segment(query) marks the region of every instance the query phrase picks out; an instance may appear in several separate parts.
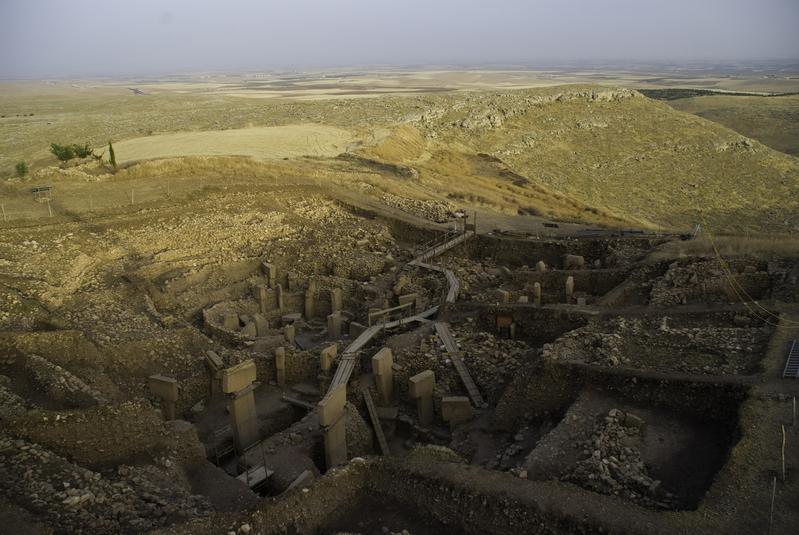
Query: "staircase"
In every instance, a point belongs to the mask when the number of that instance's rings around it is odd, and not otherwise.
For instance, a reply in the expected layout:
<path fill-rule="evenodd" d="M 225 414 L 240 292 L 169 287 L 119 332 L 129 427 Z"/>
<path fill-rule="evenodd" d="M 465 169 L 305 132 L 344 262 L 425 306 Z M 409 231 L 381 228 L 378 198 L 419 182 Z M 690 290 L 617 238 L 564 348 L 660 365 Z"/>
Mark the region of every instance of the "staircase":
<path fill-rule="evenodd" d="M 370 392 L 368 388 L 364 388 L 362 392 L 367 409 L 374 429 L 376 434 L 381 452 L 384 455 L 389 455 L 390 453 L 386 439 L 380 422 L 379 417 Z"/>
<path fill-rule="evenodd" d="M 799 378 L 799 340 L 793 340 L 786 362 L 786 364 L 783 373 L 783 378 Z"/>
<path fill-rule="evenodd" d="M 458 348 L 447 323 L 437 322 L 434 325 L 439 338 L 443 343 L 458 374 L 473 404 L 477 408 L 485 408 L 487 405 L 483 399 L 466 366 L 461 357 L 461 353 Z"/>

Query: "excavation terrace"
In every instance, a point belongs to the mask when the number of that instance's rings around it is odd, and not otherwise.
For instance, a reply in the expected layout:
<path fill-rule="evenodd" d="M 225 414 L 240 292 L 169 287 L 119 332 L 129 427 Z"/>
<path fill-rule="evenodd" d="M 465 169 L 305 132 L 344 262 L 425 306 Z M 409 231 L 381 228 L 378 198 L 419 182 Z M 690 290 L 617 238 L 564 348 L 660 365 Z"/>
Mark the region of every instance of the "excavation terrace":
<path fill-rule="evenodd" d="M 799 260 L 779 254 L 724 256 L 678 252 L 687 237 L 608 232 L 513 233 L 486 227 L 469 211 L 449 214 L 435 202 L 383 205 L 308 187 L 269 191 L 216 191 L 178 205 L 155 206 L 51 225 L 9 227 L 0 243 L 0 419 L 0 490 L 7 501 L 0 513 L 6 526 L 25 526 L 29 533 L 454 533 L 753 533 L 772 522 L 774 533 L 789 533 L 799 522 L 795 404 L 799 382 L 786 371 L 786 356 L 796 332 Z"/>

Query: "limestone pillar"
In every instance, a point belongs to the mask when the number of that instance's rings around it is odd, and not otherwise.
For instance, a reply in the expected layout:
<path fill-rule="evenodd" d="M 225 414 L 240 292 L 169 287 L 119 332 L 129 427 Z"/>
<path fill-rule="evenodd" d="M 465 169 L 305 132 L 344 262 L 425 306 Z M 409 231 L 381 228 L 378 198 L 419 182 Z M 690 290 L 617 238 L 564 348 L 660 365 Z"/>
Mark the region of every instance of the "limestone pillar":
<path fill-rule="evenodd" d="M 290 291 L 297 291 L 297 277 L 296 273 L 292 272 L 288 272 L 286 276 L 287 290 Z"/>
<path fill-rule="evenodd" d="M 270 263 L 264 262 L 260 265 L 267 281 L 267 288 L 274 288 L 276 279 L 276 269 L 274 265 Z"/>
<path fill-rule="evenodd" d="M 178 385 L 175 379 L 161 375 L 153 375 L 149 377 L 148 384 L 151 392 L 155 397 L 159 399 L 162 413 L 165 420 L 175 420 L 175 404 L 178 399 Z"/>
<path fill-rule="evenodd" d="M 337 347 L 336 343 L 326 347 L 321 351 L 320 356 L 320 364 L 322 372 L 328 372 L 330 371 L 335 360 L 337 355 Z"/>
<path fill-rule="evenodd" d="M 319 423 L 324 430 L 324 440 L 326 463 L 328 469 L 347 463 L 346 422 L 345 414 L 346 394 L 346 384 L 340 384 L 335 388 L 330 390 L 327 394 L 318 404 Z"/>
<path fill-rule="evenodd" d="M 266 313 L 269 309 L 269 292 L 267 286 L 257 286 L 257 299 L 260 313 L 262 314 Z"/>
<path fill-rule="evenodd" d="M 535 282 L 533 288 L 534 303 L 536 306 L 540 306 L 542 301 L 541 295 L 542 287 L 540 282 Z"/>
<path fill-rule="evenodd" d="M 296 330 L 294 324 L 289 324 L 284 327 L 284 336 L 286 341 L 289 346 L 294 346 L 295 342 Z"/>
<path fill-rule="evenodd" d="M 304 307 L 306 320 L 310 320 L 315 316 L 316 312 L 316 300 L 317 286 L 315 281 L 312 278 L 309 282 L 308 288 L 305 293 L 305 305 Z"/>
<path fill-rule="evenodd" d="M 223 362 L 220 356 L 214 351 L 209 350 L 205 354 L 205 362 L 209 372 L 210 380 L 210 395 L 213 397 L 221 388 L 221 376 L 223 369 Z"/>
<path fill-rule="evenodd" d="M 336 288 L 331 290 L 330 289 L 331 307 L 331 311 L 334 312 L 341 311 L 343 308 L 343 293 L 340 288 Z"/>
<path fill-rule="evenodd" d="M 435 385 L 435 376 L 433 370 L 425 370 L 409 379 L 409 393 L 411 398 L 416 400 L 419 423 L 423 427 L 427 427 L 432 424 L 434 415 L 433 392 Z"/>
<path fill-rule="evenodd" d="M 545 261 L 539 260 L 536 265 L 536 269 L 537 271 L 542 273 L 546 271 L 547 268 L 545 263 L 543 262 Z"/>
<path fill-rule="evenodd" d="M 238 452 L 242 452 L 259 440 L 257 417 L 254 396 L 254 391 L 259 384 L 255 382 L 256 376 L 256 365 L 251 359 L 225 370 L 222 375 L 222 391 L 228 396 L 228 407 L 233 423 L 234 439 Z"/>
<path fill-rule="evenodd" d="M 278 347 L 275 351 L 276 379 L 277 385 L 283 388 L 286 384 L 286 353 L 284 347 Z"/>
<path fill-rule="evenodd" d="M 225 329 L 230 330 L 237 330 L 239 327 L 239 316 L 235 313 L 224 313 L 222 319 L 222 324 Z"/>
<path fill-rule="evenodd" d="M 342 323 L 342 319 L 340 311 L 337 311 L 327 316 L 327 326 L 328 338 L 332 340 L 336 340 L 341 338 Z"/>
<path fill-rule="evenodd" d="M 569 276 L 566 280 L 565 287 L 566 303 L 571 303 L 572 301 L 574 290 L 574 280 L 573 276 Z"/>
<path fill-rule="evenodd" d="M 384 347 L 372 357 L 372 370 L 375 377 L 378 394 L 378 405 L 385 407 L 390 406 L 393 400 L 393 356 L 390 348 Z"/>
<path fill-rule="evenodd" d="M 284 309 L 283 289 L 281 284 L 275 284 L 275 292 L 276 302 L 278 310 L 282 313 Z"/>

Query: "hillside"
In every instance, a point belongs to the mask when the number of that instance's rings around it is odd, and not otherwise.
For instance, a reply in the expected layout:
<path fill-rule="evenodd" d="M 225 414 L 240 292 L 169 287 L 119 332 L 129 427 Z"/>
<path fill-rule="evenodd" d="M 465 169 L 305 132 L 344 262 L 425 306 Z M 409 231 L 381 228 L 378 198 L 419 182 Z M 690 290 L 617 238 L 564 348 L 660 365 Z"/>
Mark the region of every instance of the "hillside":
<path fill-rule="evenodd" d="M 463 194 L 486 195 L 485 189 L 472 184 L 470 178 L 479 175 L 486 162 L 506 165 L 508 179 L 498 185 L 506 202 L 526 196 L 534 189 L 561 194 L 596 211 L 647 226 L 687 228 L 705 218 L 719 232 L 740 232 L 746 230 L 786 230 L 799 226 L 796 197 L 799 192 L 799 160 L 780 153 L 717 124 L 673 110 L 668 104 L 650 100 L 631 90 L 576 86 L 496 93 L 439 96 L 409 122 L 428 141 L 425 149 L 410 155 L 406 149 L 409 131 L 406 126 L 396 132 L 398 150 L 395 155 L 404 163 L 418 167 L 422 181 L 442 190 L 451 189 Z M 389 138 L 363 152 L 390 159 Z M 544 203 L 535 207 L 542 213 L 554 211 Z"/>
<path fill-rule="evenodd" d="M 465 91 L 407 96 L 302 101 L 241 99 L 199 94 L 156 94 L 138 98 L 109 89 L 45 99 L 49 92 L 26 97 L 20 92 L 7 95 L 5 111 L 15 114 L 0 121 L 0 139 L 4 139 L 0 163 L 7 177 L 18 159 L 32 162 L 33 175 L 48 183 L 63 179 L 64 171 L 42 169 L 57 162 L 46 152 L 50 142 L 90 142 L 99 147 L 112 138 L 119 162 L 177 155 L 195 155 L 166 165 L 170 174 L 188 179 L 217 174 L 252 176 L 295 176 L 315 177 L 373 193 L 383 191 L 403 197 L 448 201 L 455 205 L 597 224 L 685 230 L 704 220 L 719 233 L 792 232 L 799 226 L 799 161 L 714 122 L 675 110 L 667 103 L 651 100 L 632 90 L 581 85 L 502 91 Z M 256 155 L 258 162 L 225 160 L 224 168 L 217 169 L 197 155 Z M 163 175 L 165 167 L 151 164 L 115 176 L 117 182 L 126 176 Z M 277 134 L 291 131 L 290 144 Z M 69 169 L 68 176 L 79 176 L 81 171 Z M 236 144 L 246 140 L 246 151 Z"/>
<path fill-rule="evenodd" d="M 668 102 L 671 106 L 678 110 L 694 114 L 719 123 L 732 129 L 746 136 L 757 140 L 770 147 L 793 156 L 799 156 L 799 95 L 778 96 L 772 97 L 712 95 L 707 96 L 678 99 Z"/>

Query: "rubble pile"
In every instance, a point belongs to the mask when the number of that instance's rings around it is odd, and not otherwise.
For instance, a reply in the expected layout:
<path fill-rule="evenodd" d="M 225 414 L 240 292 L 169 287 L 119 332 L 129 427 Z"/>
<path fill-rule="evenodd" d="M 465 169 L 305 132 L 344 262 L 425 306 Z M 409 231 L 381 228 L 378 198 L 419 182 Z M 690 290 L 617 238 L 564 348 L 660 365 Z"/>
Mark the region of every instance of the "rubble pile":
<path fill-rule="evenodd" d="M 462 297 L 478 301 L 487 301 L 493 299 L 493 293 L 484 290 L 490 287 L 496 286 L 496 282 L 500 272 L 499 268 L 489 260 L 477 261 L 465 257 L 449 255 L 443 258 L 443 263 L 448 269 L 452 270 L 459 281 L 460 287 L 460 293 Z"/>
<path fill-rule="evenodd" d="M 417 216 L 434 222 L 441 223 L 447 222 L 456 208 L 454 205 L 446 201 L 438 200 L 421 200 L 397 196 L 389 193 L 383 193 L 380 198 L 382 202 L 388 205 Z"/>
<path fill-rule="evenodd" d="M 28 355 L 26 359 L 26 366 L 31 376 L 32 381 L 41 389 L 46 392 L 47 396 L 52 400 L 64 403 L 72 407 L 85 407 L 106 404 L 107 400 L 100 393 L 93 389 L 81 379 L 63 368 L 37 355 Z"/>
<path fill-rule="evenodd" d="M 731 260 L 723 265 L 716 259 L 693 261 L 676 261 L 670 264 L 665 274 L 654 281 L 650 296 L 650 304 L 657 306 L 667 306 L 682 305 L 699 300 L 704 303 L 726 303 L 739 301 L 745 292 L 755 298 L 764 294 L 771 286 L 769 273 L 759 269 L 755 261 L 748 262 L 744 259 Z M 731 285 L 729 279 L 734 280 L 735 288 Z"/>
<path fill-rule="evenodd" d="M 759 360 L 772 330 L 765 326 L 760 328 L 707 325 L 698 327 L 670 327 L 668 317 L 662 317 L 658 320 L 616 318 L 600 324 L 593 323 L 565 334 L 554 343 L 545 345 L 543 352 L 545 357 L 557 360 L 578 361 L 605 366 L 630 366 L 705 375 L 741 375 L 750 373 Z M 737 314 L 732 321 L 744 325 L 751 325 L 751 319 Z"/>
<path fill-rule="evenodd" d="M 11 494 L 20 505 L 46 518 L 66 533 L 98 533 L 143 532 L 190 518 L 209 514 L 212 508 L 205 498 L 195 495 L 171 482 L 180 479 L 174 463 L 165 458 L 158 467 L 152 465 L 137 467 L 121 465 L 107 474 L 92 471 L 76 465 L 36 444 L 0 435 L 0 489 Z"/>
<path fill-rule="evenodd" d="M 650 477 L 637 445 L 647 426 L 643 420 L 631 413 L 625 413 L 618 409 L 612 409 L 601 421 L 595 424 L 592 437 L 578 446 L 583 448 L 581 453 L 583 458 L 571 469 L 561 475 L 560 480 L 571 482 L 600 493 L 620 496 L 642 505 L 663 509 L 674 509 L 676 498 L 664 489 L 660 481 Z"/>
<path fill-rule="evenodd" d="M 468 321 L 466 326 L 451 329 L 459 347 L 465 354 L 464 361 L 472 377 L 486 400 L 491 404 L 496 403 L 503 392 L 506 384 L 514 377 L 521 366 L 529 363 L 534 352 L 527 344 L 521 341 L 499 338 L 491 333 L 483 331 L 475 331 Z"/>

